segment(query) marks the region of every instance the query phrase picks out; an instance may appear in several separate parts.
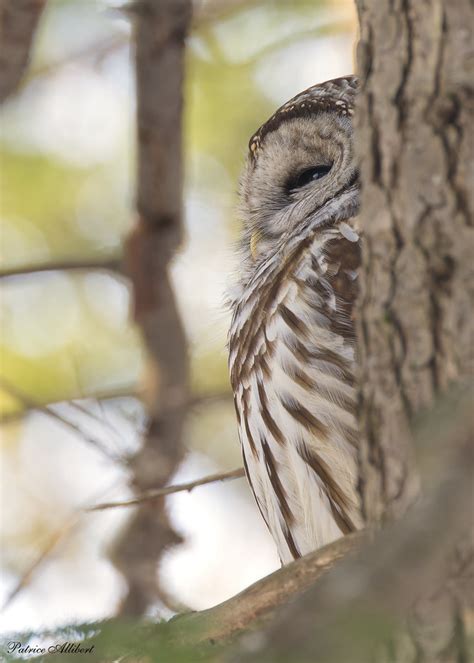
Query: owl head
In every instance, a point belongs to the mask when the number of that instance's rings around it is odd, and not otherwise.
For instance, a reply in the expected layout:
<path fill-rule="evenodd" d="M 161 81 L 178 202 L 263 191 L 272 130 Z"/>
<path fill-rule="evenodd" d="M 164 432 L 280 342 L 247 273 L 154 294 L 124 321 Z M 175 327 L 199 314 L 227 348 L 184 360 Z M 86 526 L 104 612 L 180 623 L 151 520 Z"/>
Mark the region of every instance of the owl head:
<path fill-rule="evenodd" d="M 279 108 L 272 116 L 250 139 L 248 156 L 240 185 L 240 208 L 244 224 L 241 247 L 247 277 L 265 258 L 281 248 L 286 239 L 310 227 L 323 226 L 350 218 L 357 212 L 359 194 L 357 166 L 354 158 L 352 120 L 357 84 L 356 77 L 348 76 L 316 85 L 301 93 Z"/>

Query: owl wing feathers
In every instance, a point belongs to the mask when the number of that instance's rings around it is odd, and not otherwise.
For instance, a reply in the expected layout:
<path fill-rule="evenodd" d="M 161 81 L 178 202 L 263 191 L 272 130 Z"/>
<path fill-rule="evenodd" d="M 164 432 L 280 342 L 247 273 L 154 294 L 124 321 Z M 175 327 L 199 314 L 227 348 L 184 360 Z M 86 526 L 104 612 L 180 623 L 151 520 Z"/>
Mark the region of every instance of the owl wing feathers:
<path fill-rule="evenodd" d="M 357 287 L 356 272 L 360 259 L 360 242 L 347 239 L 337 228 L 330 228 L 313 242 L 286 271 L 285 286 L 268 288 L 273 298 L 266 306 L 260 321 L 256 311 L 248 320 L 247 335 L 254 340 L 247 348 L 260 348 L 256 354 L 245 356 L 247 387 L 235 376 L 236 406 L 240 413 L 240 434 L 247 473 L 260 510 L 276 541 L 281 559 L 284 564 L 362 525 L 356 490 L 356 448 L 355 395 L 353 385 L 354 348 L 353 309 Z"/>

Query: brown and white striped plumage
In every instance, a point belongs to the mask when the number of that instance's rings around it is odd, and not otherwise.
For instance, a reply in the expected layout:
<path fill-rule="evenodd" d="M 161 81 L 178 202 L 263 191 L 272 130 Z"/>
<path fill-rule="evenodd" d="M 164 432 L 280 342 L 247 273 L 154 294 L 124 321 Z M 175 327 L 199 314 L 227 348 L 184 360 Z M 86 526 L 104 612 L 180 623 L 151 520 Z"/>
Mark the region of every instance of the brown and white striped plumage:
<path fill-rule="evenodd" d="M 248 161 L 241 182 L 241 205 L 244 222 L 239 280 L 232 302 L 233 313 L 229 337 L 229 363 L 245 467 L 256 501 L 276 543 L 283 564 L 362 526 L 356 486 L 357 443 L 353 312 L 361 245 L 356 230 L 359 190 L 353 148 L 351 119 L 357 81 L 349 76 L 312 87 L 285 104 L 251 137 Z"/>

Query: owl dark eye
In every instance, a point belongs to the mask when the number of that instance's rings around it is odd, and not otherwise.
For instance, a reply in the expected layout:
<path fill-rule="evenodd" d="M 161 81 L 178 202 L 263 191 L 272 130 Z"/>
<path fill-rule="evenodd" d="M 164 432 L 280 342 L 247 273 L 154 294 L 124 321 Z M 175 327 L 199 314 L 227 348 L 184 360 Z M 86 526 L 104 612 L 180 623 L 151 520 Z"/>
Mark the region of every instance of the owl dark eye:
<path fill-rule="evenodd" d="M 311 182 L 316 181 L 324 177 L 331 169 L 332 165 L 319 165 L 304 170 L 299 173 L 295 178 L 291 179 L 288 185 L 288 189 L 291 191 L 303 187 Z"/>

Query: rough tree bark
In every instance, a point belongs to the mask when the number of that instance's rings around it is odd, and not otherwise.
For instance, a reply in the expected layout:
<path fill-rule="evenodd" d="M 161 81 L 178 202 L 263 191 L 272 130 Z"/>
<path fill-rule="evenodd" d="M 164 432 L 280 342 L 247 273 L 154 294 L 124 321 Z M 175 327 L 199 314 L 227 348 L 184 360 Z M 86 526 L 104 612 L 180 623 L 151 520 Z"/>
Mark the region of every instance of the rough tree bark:
<path fill-rule="evenodd" d="M 365 239 L 360 305 L 359 342 L 362 371 L 361 377 L 363 449 L 361 470 L 363 482 L 362 489 L 366 514 L 370 521 L 401 516 L 417 490 L 410 448 L 400 444 L 409 430 L 413 413 L 431 403 L 435 394 L 468 373 L 472 367 L 473 329 L 470 311 L 473 299 L 472 260 L 472 188 L 474 171 L 472 143 L 474 59 L 473 12 L 469 0 L 394 1 L 358 0 L 361 30 L 359 64 L 362 86 L 359 102 L 357 130 L 362 180 L 362 215 Z"/>
<path fill-rule="evenodd" d="M 142 332 L 148 354 L 146 395 L 149 417 L 149 423 L 143 447 L 130 463 L 133 474 L 132 486 L 139 493 L 166 483 L 176 469 L 182 457 L 181 433 L 188 400 L 188 367 L 186 341 L 168 274 L 169 263 L 182 238 L 182 185 L 181 130 L 184 41 L 191 18 L 191 0 L 141 0 L 134 4 L 137 99 L 138 156 L 137 193 L 136 203 L 138 219 L 126 246 L 126 259 L 134 295 L 134 317 Z M 165 548 L 179 540 L 167 520 L 163 498 L 159 503 L 141 504 L 114 552 L 114 561 L 127 580 L 128 594 L 121 607 L 121 614 L 130 616 L 142 614 L 157 597 L 157 561 Z"/>
<path fill-rule="evenodd" d="M 469 0 L 397 0 L 388 3 L 377 0 L 357 0 L 361 32 L 358 56 L 362 86 L 357 117 L 357 133 L 363 186 L 361 215 L 365 238 L 359 307 L 358 339 L 361 362 L 361 419 L 362 447 L 360 471 L 362 499 L 369 524 L 401 517 L 417 495 L 417 480 L 410 435 L 415 412 L 432 404 L 435 395 L 445 390 L 453 381 L 463 381 L 472 374 L 473 328 L 472 313 L 473 293 L 473 179 L 474 65 L 473 6 Z M 469 531 L 462 541 L 453 542 L 453 558 L 431 592 L 416 602 L 410 633 L 417 650 L 417 661 L 440 661 L 463 660 L 465 617 L 474 592 L 473 584 L 463 587 L 467 563 L 473 564 L 474 546 Z"/>

